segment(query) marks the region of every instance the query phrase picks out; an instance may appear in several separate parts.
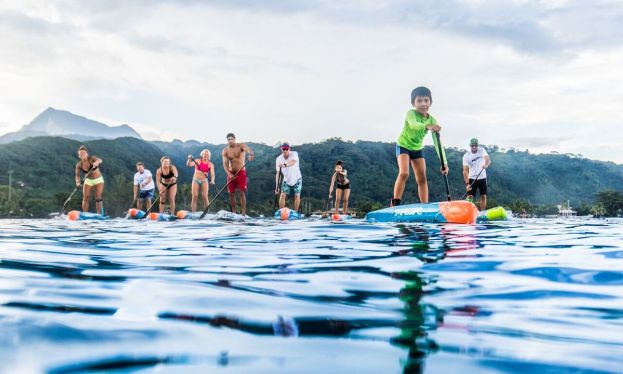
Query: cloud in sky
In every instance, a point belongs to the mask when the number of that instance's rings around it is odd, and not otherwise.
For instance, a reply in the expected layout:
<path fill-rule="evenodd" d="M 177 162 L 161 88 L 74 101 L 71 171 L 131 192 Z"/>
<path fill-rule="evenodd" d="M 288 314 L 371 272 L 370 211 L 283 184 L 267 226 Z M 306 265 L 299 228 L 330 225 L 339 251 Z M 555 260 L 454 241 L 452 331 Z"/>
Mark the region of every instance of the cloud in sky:
<path fill-rule="evenodd" d="M 0 122 L 9 123 L 0 132 L 19 127 L 48 106 L 69 110 L 111 124 L 130 123 L 156 137 L 224 142 L 224 134 L 232 130 L 243 140 L 271 143 L 286 138 L 294 142 L 318 141 L 335 136 L 351 139 L 394 141 L 402 127 L 410 90 L 418 84 L 431 87 L 435 100 L 432 110 L 442 125 L 445 145 L 464 147 L 469 138 L 477 136 L 483 143 L 542 151 L 581 153 L 589 157 L 623 162 L 620 108 L 623 97 L 623 4 L 609 1 L 361 1 L 177 1 L 64 1 L 4 1 L 0 9 L 0 84 Z"/>

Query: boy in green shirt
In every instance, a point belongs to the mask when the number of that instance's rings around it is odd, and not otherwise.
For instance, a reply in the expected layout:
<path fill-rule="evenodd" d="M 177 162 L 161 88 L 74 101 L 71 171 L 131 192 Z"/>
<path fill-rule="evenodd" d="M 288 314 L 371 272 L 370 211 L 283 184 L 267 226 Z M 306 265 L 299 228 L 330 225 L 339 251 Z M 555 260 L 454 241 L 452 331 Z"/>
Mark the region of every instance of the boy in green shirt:
<path fill-rule="evenodd" d="M 423 140 L 428 131 L 435 132 L 440 132 L 441 128 L 434 117 L 428 113 L 429 109 L 432 104 L 432 95 L 430 90 L 425 87 L 417 87 L 411 93 L 411 102 L 414 109 L 409 110 L 406 117 L 402 132 L 398 138 L 396 148 L 396 154 L 399 171 L 394 188 L 394 193 L 391 206 L 401 205 L 401 198 L 405 188 L 406 182 L 409 176 L 409 162 L 413 169 L 418 187 L 418 195 L 421 203 L 428 203 L 428 190 L 426 174 L 426 164 L 422 153 L 423 145 Z M 441 170 L 442 174 L 447 175 L 449 170 L 446 159 L 445 153 L 442 149 L 446 163 Z M 439 154 L 437 138 L 433 134 L 433 141 L 435 145 L 435 149 Z"/>

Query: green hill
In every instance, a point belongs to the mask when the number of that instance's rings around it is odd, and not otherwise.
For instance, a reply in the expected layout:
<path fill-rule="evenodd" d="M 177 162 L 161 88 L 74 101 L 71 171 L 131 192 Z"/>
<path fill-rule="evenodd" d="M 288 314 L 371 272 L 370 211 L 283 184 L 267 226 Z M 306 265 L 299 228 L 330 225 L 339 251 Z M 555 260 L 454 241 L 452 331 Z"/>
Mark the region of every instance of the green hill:
<path fill-rule="evenodd" d="M 570 199 L 573 206 L 594 202 L 596 193 L 609 189 L 621 190 L 623 183 L 623 166 L 608 162 L 594 161 L 571 155 L 548 154 L 538 155 L 515 151 L 501 152 L 494 146 L 490 150 L 493 165 L 488 172 L 490 205 L 511 205 L 519 202 L 551 206 Z M 0 151 L 0 216 L 43 216 L 59 210 L 63 202 L 75 186 L 73 182 L 74 165 L 77 161 L 76 150 L 82 142 L 56 137 L 36 137 L 3 145 Z M 293 147 L 299 153 L 304 182 L 302 197 L 305 209 L 315 210 L 324 207 L 333 166 L 338 159 L 343 160 L 352 183 L 351 206 L 364 210 L 386 205 L 391 197 L 397 170 L 393 144 L 367 141 L 347 142 L 337 139 L 329 139 L 322 142 L 305 144 Z M 187 209 L 190 202 L 190 186 L 193 170 L 184 166 L 188 154 L 198 155 L 202 148 L 210 149 L 217 174 L 217 187 L 224 186 L 225 174 L 222 168 L 221 151 L 224 146 L 194 142 L 149 142 L 134 138 L 120 138 L 113 140 L 100 140 L 84 142 L 93 154 L 104 159 L 101 169 L 106 180 L 105 207 L 110 215 L 121 215 L 128 209 L 132 199 L 132 179 L 137 161 L 143 161 L 155 174 L 161 155 L 169 155 L 180 171 L 180 187 L 178 191 L 178 209 Z M 272 212 L 274 180 L 274 159 L 280 153 L 278 149 L 262 144 L 248 143 L 255 150 L 256 160 L 248 164 L 249 184 L 248 198 L 251 214 Z M 427 161 L 430 201 L 445 200 L 445 188 L 439 171 L 439 161 L 432 147 L 426 147 L 424 153 Z M 450 171 L 449 179 L 452 197 L 459 198 L 464 192 L 461 160 L 465 150 L 447 148 Z M 403 200 L 407 202 L 417 202 L 415 180 L 411 175 Z M 214 205 L 215 209 L 226 208 L 226 193 Z M 12 170 L 11 200 L 8 199 L 9 168 Z M 69 208 L 78 208 L 81 197 L 77 194 Z M 211 187 L 211 197 L 218 189 Z"/>

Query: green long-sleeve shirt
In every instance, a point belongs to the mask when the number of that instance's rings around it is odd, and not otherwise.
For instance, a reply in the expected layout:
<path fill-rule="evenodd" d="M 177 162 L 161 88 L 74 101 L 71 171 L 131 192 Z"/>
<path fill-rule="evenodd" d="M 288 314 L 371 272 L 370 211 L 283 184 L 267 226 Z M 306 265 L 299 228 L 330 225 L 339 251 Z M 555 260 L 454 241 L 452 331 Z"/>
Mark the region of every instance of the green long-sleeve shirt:
<path fill-rule="evenodd" d="M 400 146 L 410 150 L 421 150 L 423 147 L 423 140 L 428 131 L 427 126 L 438 124 L 436 120 L 430 113 L 427 117 L 425 117 L 414 109 L 410 109 L 407 113 L 402 131 L 398 138 L 397 143 Z M 437 138 L 433 135 L 433 141 L 437 154 L 439 155 Z M 444 149 L 442 151 L 445 163 L 447 166 L 447 160 Z"/>

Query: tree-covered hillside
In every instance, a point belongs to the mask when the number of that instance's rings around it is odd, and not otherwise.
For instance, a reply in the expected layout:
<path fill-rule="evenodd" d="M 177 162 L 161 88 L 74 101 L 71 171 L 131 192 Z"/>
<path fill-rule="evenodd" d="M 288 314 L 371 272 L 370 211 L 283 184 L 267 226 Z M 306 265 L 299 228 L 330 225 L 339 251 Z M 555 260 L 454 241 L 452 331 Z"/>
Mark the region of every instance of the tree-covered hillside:
<path fill-rule="evenodd" d="M 518 203 L 554 206 L 564 200 L 570 200 L 573 206 L 592 203 L 597 193 L 608 189 L 621 190 L 623 186 L 623 167 L 614 163 L 594 161 L 571 155 L 548 154 L 538 155 L 515 151 L 501 152 L 495 147 L 489 149 L 493 164 L 488 171 L 490 206 L 501 205 L 511 206 Z M 56 137 L 38 137 L 3 145 L 0 151 L 0 216 L 43 216 L 59 210 L 63 202 L 75 186 L 73 180 L 74 166 L 77 161 L 76 151 L 82 142 Z M 304 182 L 302 195 L 304 207 L 312 210 L 324 208 L 335 160 L 341 159 L 349 173 L 352 185 L 351 206 L 363 210 L 386 205 L 391 197 L 397 171 L 394 144 L 368 141 L 346 142 L 339 139 L 331 139 L 318 143 L 310 143 L 292 147 L 299 153 Z M 184 166 L 188 154 L 198 155 L 203 148 L 210 149 L 217 174 L 217 187 L 211 186 L 211 197 L 225 182 L 225 174 L 222 167 L 221 152 L 224 145 L 203 144 L 198 142 L 148 142 L 133 138 L 121 138 L 113 140 L 100 140 L 85 142 L 91 153 L 104 159 L 101 169 L 106 180 L 105 207 L 109 214 L 121 215 L 128 209 L 132 199 L 132 179 L 137 161 L 143 161 L 155 175 L 161 155 L 169 155 L 180 170 L 180 186 L 177 200 L 179 209 L 187 209 L 190 202 L 190 186 L 193 170 Z M 248 198 L 251 214 L 267 213 L 272 210 L 275 172 L 274 160 L 280 153 L 278 149 L 262 144 L 248 143 L 255 151 L 256 159 L 248 164 L 249 184 Z M 431 201 L 445 200 L 445 188 L 439 171 L 440 163 L 432 147 L 425 147 L 425 153 Z M 449 180 L 453 198 L 460 198 L 464 191 L 461 160 L 465 150 L 447 148 L 450 171 Z M 411 174 L 403 200 L 407 202 L 417 202 L 416 185 Z M 225 208 L 227 197 L 225 192 L 214 205 L 215 209 Z M 12 169 L 11 200 L 8 199 L 9 169 Z M 78 208 L 81 197 L 77 194 L 69 208 Z"/>

